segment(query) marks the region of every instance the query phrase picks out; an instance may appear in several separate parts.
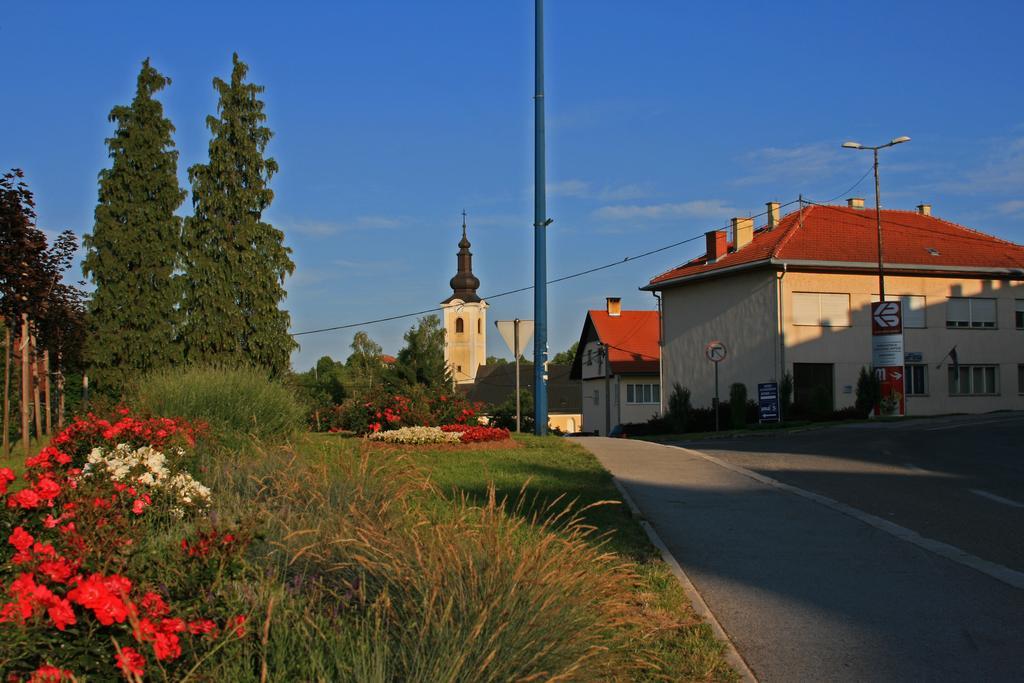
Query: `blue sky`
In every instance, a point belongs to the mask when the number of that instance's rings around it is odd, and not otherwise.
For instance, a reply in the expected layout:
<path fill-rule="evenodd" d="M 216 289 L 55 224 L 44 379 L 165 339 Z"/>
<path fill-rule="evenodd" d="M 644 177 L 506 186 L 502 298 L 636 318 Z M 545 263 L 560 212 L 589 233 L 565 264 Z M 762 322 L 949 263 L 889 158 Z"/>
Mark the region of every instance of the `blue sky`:
<path fill-rule="evenodd" d="M 187 166 L 205 160 L 208 138 L 203 119 L 216 108 L 211 77 L 229 73 L 231 52 L 238 50 L 254 81 L 263 84 L 279 173 L 272 184 L 277 198 L 265 217 L 285 232 L 297 269 L 287 285 L 294 332 L 427 309 L 449 296 L 462 208 L 466 208 L 482 295 L 528 285 L 532 278 L 532 1 L 369 1 L 325 3 L 17 3 L 0 18 L 0 38 L 7 56 L 2 81 L 0 168 L 23 167 L 37 196 L 40 226 L 90 232 L 111 106 L 130 101 L 140 63 L 145 57 L 174 81 L 161 97 L 177 131 L 181 184 L 187 188 Z M 939 216 L 1024 244 L 1024 61 L 1018 45 L 1024 5 L 989 1 L 983 7 L 949 2 L 772 3 L 647 1 L 549 0 L 546 17 L 549 204 L 549 274 L 553 278 L 723 227 L 731 216 L 760 212 L 768 200 L 829 199 L 849 188 L 870 167 L 870 154 L 839 149 L 847 138 L 874 145 L 903 134 L 914 141 L 882 153 L 883 206 L 908 209 L 925 200 Z M 622 296 L 628 308 L 653 308 L 653 297 L 636 289 L 653 276 L 701 252 L 699 242 L 549 288 L 551 353 L 564 349 L 578 337 L 586 308 L 600 308 L 605 296 Z M 354 330 L 302 337 L 293 364 L 303 370 L 324 354 L 345 358 Z M 532 295 L 528 292 L 494 300 L 489 319 L 532 318 Z M 412 319 L 365 327 L 390 353 L 396 352 Z M 509 356 L 492 326 L 488 353 Z M 870 177 L 851 193 L 872 198 Z"/>

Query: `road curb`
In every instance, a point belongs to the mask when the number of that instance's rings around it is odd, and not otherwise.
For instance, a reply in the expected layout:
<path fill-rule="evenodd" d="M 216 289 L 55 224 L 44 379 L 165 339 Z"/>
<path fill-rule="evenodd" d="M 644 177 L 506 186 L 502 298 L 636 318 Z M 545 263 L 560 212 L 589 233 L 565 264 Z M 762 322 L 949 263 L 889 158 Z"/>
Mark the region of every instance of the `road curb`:
<path fill-rule="evenodd" d="M 612 481 L 634 518 L 638 520 L 653 545 L 658 548 L 663 560 L 677 579 L 697 614 L 709 624 L 716 638 L 723 642 L 725 649 L 725 660 L 739 675 L 743 683 L 758 683 L 758 680 L 746 662 L 739 653 L 731 639 L 708 606 L 680 564 L 669 550 L 653 527 L 646 519 L 620 480 L 613 476 Z"/>
<path fill-rule="evenodd" d="M 740 466 L 729 463 L 716 457 L 691 448 L 666 444 L 660 444 L 666 447 L 676 449 L 752 479 L 758 482 L 817 503 L 855 519 L 906 542 L 910 543 L 941 557 L 979 572 L 1019 590 L 1024 590 L 1024 573 L 978 557 L 952 545 L 933 539 L 925 537 L 912 530 L 830 498 L 777 480 Z"/>

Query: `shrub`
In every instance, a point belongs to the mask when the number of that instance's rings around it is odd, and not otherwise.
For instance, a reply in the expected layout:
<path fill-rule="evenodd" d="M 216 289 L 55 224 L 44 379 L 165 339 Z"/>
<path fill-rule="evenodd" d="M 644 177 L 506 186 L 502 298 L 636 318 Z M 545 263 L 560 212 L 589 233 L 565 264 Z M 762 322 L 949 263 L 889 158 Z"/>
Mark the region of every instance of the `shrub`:
<path fill-rule="evenodd" d="M 489 424 L 498 427 L 514 430 L 516 426 L 516 408 L 514 391 L 510 398 L 500 404 L 493 406 L 490 412 L 490 420 Z M 532 433 L 535 425 L 533 395 L 529 390 L 521 390 L 520 394 L 521 432 Z"/>
<path fill-rule="evenodd" d="M 668 416 L 672 431 L 679 433 L 686 432 L 689 428 L 692 409 L 690 392 L 688 388 L 684 387 L 677 382 L 673 384 L 673 389 L 668 401 Z"/>
<path fill-rule="evenodd" d="M 729 401 L 730 409 L 730 418 L 731 426 L 736 429 L 743 428 L 747 422 L 747 391 L 746 386 L 742 383 L 733 383 L 730 387 L 730 397 Z"/>
<path fill-rule="evenodd" d="M 866 367 L 861 367 L 856 386 L 855 403 L 855 407 L 858 412 L 860 418 L 867 418 L 881 399 L 881 390 L 880 383 L 876 375 Z"/>
<path fill-rule="evenodd" d="M 436 426 L 444 424 L 476 424 L 480 405 L 471 403 L 463 396 L 449 389 L 440 390 L 421 385 L 413 385 L 405 388 L 401 393 L 382 387 L 370 392 L 364 392 L 345 401 L 334 410 L 330 423 L 332 429 L 345 429 L 363 434 L 414 426 Z"/>
<path fill-rule="evenodd" d="M 216 435 L 252 435 L 262 439 L 287 438 L 302 428 L 305 417 L 305 409 L 292 392 L 281 384 L 271 380 L 261 371 L 249 368 L 194 367 L 162 370 L 147 374 L 137 385 L 132 403 L 136 410 L 153 414 L 208 422 Z"/>

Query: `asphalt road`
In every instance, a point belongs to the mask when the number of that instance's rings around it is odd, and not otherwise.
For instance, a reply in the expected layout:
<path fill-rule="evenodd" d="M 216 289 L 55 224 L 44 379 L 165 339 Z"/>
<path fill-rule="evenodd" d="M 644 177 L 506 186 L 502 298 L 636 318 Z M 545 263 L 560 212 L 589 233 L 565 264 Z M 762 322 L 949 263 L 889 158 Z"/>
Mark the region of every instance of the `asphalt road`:
<path fill-rule="evenodd" d="M 1024 590 L 902 539 L 876 525 L 716 463 L 702 456 L 708 444 L 689 443 L 683 448 L 619 439 L 588 438 L 579 440 L 615 475 L 688 575 L 755 675 L 762 681 L 1004 681 L 1024 679 Z M 707 454 L 832 498 L 926 534 L 925 523 L 946 541 L 967 540 L 993 557 L 1015 557 L 993 546 L 1005 541 L 1019 550 L 1021 525 L 1010 518 L 1022 510 L 970 491 L 974 489 L 1015 501 L 1022 496 L 1012 482 L 1022 474 L 1013 454 L 1022 426 L 1021 416 L 1001 416 L 992 423 L 979 418 L 843 427 L 799 434 L 711 442 Z M 973 436 L 986 439 L 990 448 L 966 450 Z"/>
<path fill-rule="evenodd" d="M 789 434 L 687 443 L 683 445 L 781 481 L 829 497 L 918 532 L 923 536 L 948 543 L 979 557 L 1024 572 L 1024 413 L 1006 413 L 917 420 L 901 423 L 855 424 Z"/>

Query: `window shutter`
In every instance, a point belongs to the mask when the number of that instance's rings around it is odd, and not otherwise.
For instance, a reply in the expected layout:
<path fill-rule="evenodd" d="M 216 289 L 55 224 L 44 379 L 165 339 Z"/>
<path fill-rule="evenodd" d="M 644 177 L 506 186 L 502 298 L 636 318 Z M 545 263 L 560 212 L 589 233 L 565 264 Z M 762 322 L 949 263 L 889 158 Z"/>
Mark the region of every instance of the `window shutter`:
<path fill-rule="evenodd" d="M 968 326 L 970 319 L 970 307 L 969 300 L 965 298 L 951 298 L 947 300 L 946 314 L 947 324 L 953 326 Z"/>
<path fill-rule="evenodd" d="M 845 327 L 850 325 L 849 314 L 849 294 L 840 294 L 820 293 L 821 326 Z"/>
<path fill-rule="evenodd" d="M 819 295 L 816 293 L 809 293 L 797 292 L 793 294 L 793 325 L 818 325 L 820 320 L 819 312 Z"/>
<path fill-rule="evenodd" d="M 996 299 L 970 299 L 971 313 L 972 327 L 996 327 Z"/>

